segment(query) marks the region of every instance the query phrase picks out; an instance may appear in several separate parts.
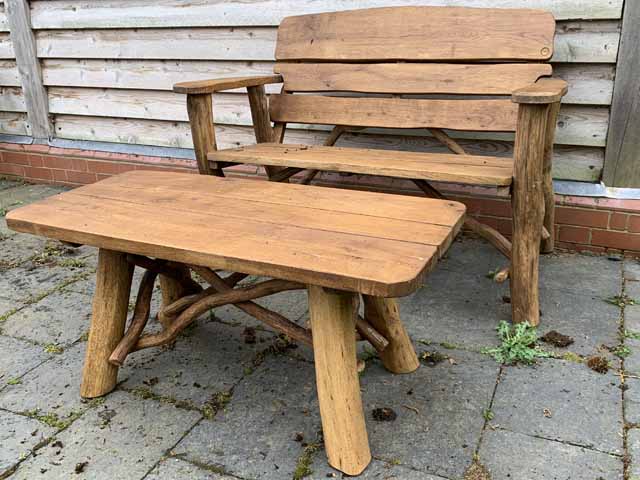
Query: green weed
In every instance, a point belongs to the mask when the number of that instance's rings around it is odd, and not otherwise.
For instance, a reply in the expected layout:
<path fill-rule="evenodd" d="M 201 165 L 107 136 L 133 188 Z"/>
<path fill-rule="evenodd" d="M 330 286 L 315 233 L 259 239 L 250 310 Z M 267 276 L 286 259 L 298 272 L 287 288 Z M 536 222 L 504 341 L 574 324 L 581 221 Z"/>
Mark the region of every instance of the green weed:
<path fill-rule="evenodd" d="M 537 358 L 543 358 L 552 356 L 552 354 L 541 349 L 537 344 L 538 337 L 536 329 L 527 322 L 517 324 L 513 326 L 502 320 L 498 325 L 497 329 L 501 342 L 501 346 L 494 348 L 485 348 L 480 352 L 492 356 L 497 362 L 508 365 L 520 363 L 527 364 L 534 363 Z"/>

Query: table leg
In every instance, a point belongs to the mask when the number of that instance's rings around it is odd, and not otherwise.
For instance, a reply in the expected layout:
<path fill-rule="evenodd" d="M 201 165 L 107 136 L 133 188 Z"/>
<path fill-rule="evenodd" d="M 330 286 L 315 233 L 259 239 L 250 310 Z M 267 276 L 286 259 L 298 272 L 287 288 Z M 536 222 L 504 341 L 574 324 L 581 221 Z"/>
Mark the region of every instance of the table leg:
<path fill-rule="evenodd" d="M 95 294 L 94 295 L 91 325 L 85 359 L 81 389 L 81 396 L 87 398 L 99 397 L 112 391 L 116 384 L 118 368 L 107 361 L 109 357 L 123 336 L 125 327 L 133 270 L 133 265 L 126 260 L 126 254 L 104 249 L 100 249 L 99 253 Z"/>
<path fill-rule="evenodd" d="M 370 324 L 388 340 L 389 344 L 379 355 L 385 368 L 394 373 L 409 373 L 415 371 L 419 366 L 419 361 L 411 341 L 401 321 L 397 301 L 393 298 L 386 298 L 363 295 L 364 305 L 364 317 Z"/>
<path fill-rule="evenodd" d="M 356 361 L 355 321 L 357 313 L 358 295 L 354 293 L 331 291 L 315 286 L 309 286 L 308 290 L 318 395 L 326 450 L 330 465 L 349 475 L 356 475 L 361 473 L 371 461 L 371 456 L 361 400 Z"/>

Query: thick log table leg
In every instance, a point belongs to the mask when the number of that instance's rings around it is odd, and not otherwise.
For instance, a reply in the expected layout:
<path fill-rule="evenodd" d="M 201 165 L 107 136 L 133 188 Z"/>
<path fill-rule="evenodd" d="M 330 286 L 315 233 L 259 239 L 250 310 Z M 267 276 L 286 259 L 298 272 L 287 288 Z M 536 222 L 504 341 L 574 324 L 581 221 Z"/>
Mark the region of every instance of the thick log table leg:
<path fill-rule="evenodd" d="M 356 293 L 329 291 L 317 286 L 309 286 L 308 289 L 318 395 L 326 450 L 330 465 L 349 475 L 358 475 L 370 464 L 371 458 L 361 399 L 356 363 L 355 336 L 355 326 L 357 313 L 358 297 Z"/>
<path fill-rule="evenodd" d="M 401 321 L 397 301 L 392 298 L 385 298 L 363 295 L 364 305 L 364 317 L 379 332 L 388 340 L 389 344 L 379 355 L 385 368 L 394 373 L 409 373 L 415 371 L 419 366 L 419 361 L 409 337 Z"/>
<path fill-rule="evenodd" d="M 81 396 L 87 398 L 99 397 L 112 391 L 116 384 L 118 368 L 107 361 L 109 357 L 123 336 L 125 327 L 133 270 L 134 266 L 128 262 L 124 253 L 101 249 L 99 253 L 97 272 L 96 288 L 93 303 L 93 309 L 91 325 L 85 359 L 81 389 Z"/>

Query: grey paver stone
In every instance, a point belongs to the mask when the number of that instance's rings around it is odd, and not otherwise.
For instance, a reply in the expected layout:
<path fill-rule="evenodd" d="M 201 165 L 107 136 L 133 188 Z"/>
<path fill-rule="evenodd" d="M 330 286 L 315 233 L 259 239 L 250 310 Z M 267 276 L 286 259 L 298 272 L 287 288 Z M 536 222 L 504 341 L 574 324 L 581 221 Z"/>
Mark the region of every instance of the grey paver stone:
<path fill-rule="evenodd" d="M 213 421 L 203 420 L 175 447 L 173 453 L 203 464 L 221 467 L 226 471 L 243 478 L 264 480 L 288 478 L 292 477 L 298 458 L 302 452 L 301 444 L 295 441 L 294 436 L 299 431 L 309 443 L 316 440 L 317 432 L 321 429 L 315 390 L 315 379 L 312 365 L 284 356 L 269 357 L 253 374 L 246 377 L 234 390 L 232 399 L 223 412 L 218 413 Z"/>
<path fill-rule="evenodd" d="M 621 416 L 622 408 L 621 391 L 618 376 L 595 373 L 584 365 L 560 360 L 544 360 L 534 367 L 507 367 L 497 388 L 492 409 L 494 414 L 492 423 L 511 431 L 531 435 L 567 442 L 619 455 L 623 454 L 622 435 L 623 425 Z"/>
<path fill-rule="evenodd" d="M 50 357 L 50 355 L 44 352 L 42 348 L 21 340 L 5 336 L 0 336 L 0 390 L 4 387 L 9 380 L 18 378 Z"/>
<path fill-rule="evenodd" d="M 492 480 L 518 480 L 522 479 L 551 480 L 623 480 L 623 467 L 622 458 L 564 443 L 537 438 L 504 430 L 487 430 L 483 439 L 479 454 L 481 463 L 485 465 L 490 472 Z"/>
<path fill-rule="evenodd" d="M 629 474 L 628 480 L 640 480 L 640 429 L 636 428 L 631 428 L 627 434 L 627 446 L 630 457 Z"/>
<path fill-rule="evenodd" d="M 446 478 L 407 468 L 400 465 L 393 465 L 380 461 L 374 459 L 362 474 L 355 478 L 359 480 L 446 480 Z M 318 480 L 330 478 L 352 478 L 344 476 L 338 471 L 330 467 L 326 462 L 326 456 L 323 454 L 315 457 L 315 461 L 311 467 L 313 471 L 306 479 L 311 480 Z M 328 477 L 333 473 L 336 477 Z"/>
<path fill-rule="evenodd" d="M 213 472 L 181 460 L 176 458 L 169 458 L 159 463 L 145 478 L 145 480 L 181 480 L 185 479 L 194 480 L 237 480 L 237 477 L 233 477 L 223 474 Z"/>
<path fill-rule="evenodd" d="M 35 458 L 31 458 L 20 465 L 13 478 L 33 480 L 37 478 L 56 479 L 128 479 L 142 478 L 154 465 L 167 449 L 171 448 L 201 417 L 198 413 L 181 409 L 151 400 L 140 400 L 124 392 L 114 392 L 106 397 L 105 403 L 88 411 L 67 429 L 56 436 L 63 444 L 62 448 L 47 447 L 40 450 Z M 76 464 L 87 462 L 81 473 L 74 474 Z"/>
<path fill-rule="evenodd" d="M 0 208 L 11 210 L 59 193 L 68 189 L 68 188 L 57 186 L 24 184 L 12 188 L 0 190 Z"/>
<path fill-rule="evenodd" d="M 640 424 L 640 380 L 635 378 L 626 378 L 625 383 L 626 389 L 624 393 L 625 413 L 625 421 L 629 423 Z"/>
<path fill-rule="evenodd" d="M 54 429 L 42 424 L 36 420 L 23 416 L 17 415 L 13 413 L 0 410 L 0 478 L 2 478 L 22 460 L 28 456 L 34 448 L 43 443 L 55 433 Z"/>
<path fill-rule="evenodd" d="M 199 407 L 210 399 L 213 394 L 231 389 L 242 377 L 245 369 L 252 366 L 252 361 L 257 353 L 267 348 L 273 336 L 268 333 L 257 331 L 255 344 L 245 344 L 241 328 L 200 319 L 196 327 L 180 337 L 170 350 L 152 349 L 131 354 L 122 373 L 129 378 L 121 386 L 126 389 L 141 388 L 147 389 L 158 395 L 166 396 L 179 400 L 189 400 Z"/>
<path fill-rule="evenodd" d="M 78 340 L 89 328 L 92 306 L 92 298 L 86 295 L 65 290 L 55 292 L 36 303 L 27 306 L 7 319 L 2 326 L 3 334 L 24 338 L 44 344 L 52 343 L 65 346 Z"/>
<path fill-rule="evenodd" d="M 21 383 L 16 385 L 7 385 L 0 393 L 0 407 L 16 412 L 39 410 L 41 414 L 55 413 L 60 419 L 64 419 L 73 414 L 85 410 L 88 405 L 81 400 L 79 391 L 85 347 L 84 343 L 73 346 L 31 371 L 23 377 Z"/>

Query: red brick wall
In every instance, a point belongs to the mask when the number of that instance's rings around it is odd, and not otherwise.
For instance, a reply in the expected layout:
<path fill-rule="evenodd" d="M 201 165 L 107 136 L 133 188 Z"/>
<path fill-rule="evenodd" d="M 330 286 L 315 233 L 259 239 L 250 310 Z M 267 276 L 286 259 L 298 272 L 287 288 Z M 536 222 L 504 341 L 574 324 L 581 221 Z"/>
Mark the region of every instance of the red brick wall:
<path fill-rule="evenodd" d="M 45 145 L 24 145 L 0 143 L 0 176 L 20 178 L 30 182 L 77 186 L 94 182 L 125 171 L 144 169 L 196 173 L 195 162 L 190 160 L 50 147 Z M 640 200 L 618 200 L 601 198 L 575 197 L 556 195 L 556 235 L 558 248 L 582 251 L 626 253 L 632 255 L 640 254 Z M 469 214 L 494 227 L 507 236 L 511 235 L 510 205 L 509 198 L 497 197 L 481 189 L 467 190 L 463 189 L 450 192 L 451 197 L 466 204 Z M 321 179 L 322 184 L 361 188 L 370 188 L 384 191 L 420 195 L 411 183 L 402 180 L 373 177 L 346 176 L 330 173 Z M 254 166 L 239 166 L 225 170 L 236 176 L 259 178 L 261 172 Z"/>

